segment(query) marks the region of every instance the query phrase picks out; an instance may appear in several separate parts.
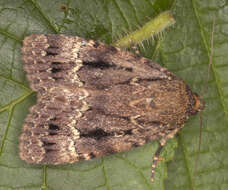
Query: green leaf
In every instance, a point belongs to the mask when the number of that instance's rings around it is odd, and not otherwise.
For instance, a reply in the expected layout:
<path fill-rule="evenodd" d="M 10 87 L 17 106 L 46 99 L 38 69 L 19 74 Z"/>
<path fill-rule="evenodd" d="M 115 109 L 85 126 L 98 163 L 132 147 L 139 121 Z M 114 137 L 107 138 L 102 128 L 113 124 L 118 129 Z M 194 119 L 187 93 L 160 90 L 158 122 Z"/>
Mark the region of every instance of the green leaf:
<path fill-rule="evenodd" d="M 34 190 L 38 189 L 53 190 L 70 189 L 85 190 L 129 190 L 133 189 L 142 190 L 162 189 L 189 190 L 223 190 L 228 189 L 228 150 L 227 146 L 228 126 L 228 68 L 227 64 L 228 56 L 228 2 L 224 0 L 132 0 L 64 0 L 60 1 L 54 0 L 1 0 L 0 5 L 0 135 L 0 190 L 25 189 Z M 162 33 L 162 37 L 148 43 L 144 43 L 141 54 L 155 60 L 183 79 L 196 93 L 201 94 L 208 82 L 208 91 L 203 97 L 206 104 L 203 113 L 203 126 L 201 148 L 195 173 L 195 164 L 198 154 L 200 123 L 199 116 L 191 117 L 189 121 L 176 139 L 172 139 L 166 146 L 162 154 L 165 161 L 171 160 L 173 155 L 175 159 L 168 163 L 168 169 L 166 174 L 166 162 L 159 162 L 154 183 L 150 183 L 150 176 L 152 157 L 158 146 L 158 142 L 154 142 L 127 152 L 106 157 L 62 166 L 45 166 L 25 164 L 18 156 L 18 139 L 24 119 L 28 112 L 29 107 L 36 103 L 36 94 L 29 89 L 25 76 L 21 59 L 21 47 L 23 38 L 32 33 L 61 33 L 81 36 L 86 38 L 100 40 L 107 43 L 111 43 L 119 39 L 123 36 L 141 27 L 151 19 L 160 13 L 167 10 L 171 10 L 176 20 L 176 24 Z M 215 21 L 213 63 L 210 72 L 209 82 L 206 80 L 208 72 L 209 58 L 211 54 L 211 39 L 212 27 L 214 17 Z M 178 141 L 178 147 L 174 155 L 173 148 L 177 145 Z M 66 10 L 61 9 L 62 4 L 66 6 Z"/>

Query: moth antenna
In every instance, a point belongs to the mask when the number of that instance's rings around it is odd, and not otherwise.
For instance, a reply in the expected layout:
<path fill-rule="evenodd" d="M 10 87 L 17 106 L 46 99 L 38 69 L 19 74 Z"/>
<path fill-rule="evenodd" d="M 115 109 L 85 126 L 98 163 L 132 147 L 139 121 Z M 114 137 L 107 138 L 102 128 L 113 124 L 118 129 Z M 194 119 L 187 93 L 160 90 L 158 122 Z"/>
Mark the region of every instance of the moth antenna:
<path fill-rule="evenodd" d="M 202 112 L 200 114 L 200 132 L 199 136 L 198 151 L 197 156 L 195 161 L 194 170 L 194 176 L 196 177 L 197 170 L 197 166 L 199 159 L 200 152 L 201 148 L 202 138 L 202 129 L 203 125 Z M 194 184 L 195 179 L 193 182 Z"/>
<path fill-rule="evenodd" d="M 205 83 L 206 83 L 204 89 L 203 88 L 202 95 L 201 94 L 202 98 L 206 93 L 208 89 L 208 83 L 210 75 L 210 70 L 213 62 L 213 58 L 214 48 L 213 50 L 214 42 L 214 36 L 215 22 L 215 18 L 213 18 L 213 23 L 211 37 L 211 45 L 210 50 L 209 63 L 208 68 L 207 75 Z"/>
<path fill-rule="evenodd" d="M 205 83 L 204 88 L 202 91 L 202 95 L 200 96 L 201 100 L 206 93 L 207 93 L 208 87 L 208 83 L 210 75 L 210 70 L 213 63 L 213 54 L 214 38 L 215 22 L 215 18 L 214 16 L 213 20 L 211 36 L 211 45 L 210 50 L 209 63 L 207 73 L 206 79 Z M 202 140 L 202 136 L 203 122 L 203 115 L 201 114 L 203 114 L 201 111 L 200 116 L 200 131 L 199 138 L 198 153 L 195 161 L 194 172 L 194 176 L 196 176 L 197 170 L 197 164 L 199 160 L 200 153 Z M 195 179 L 193 182 L 194 183 Z"/>

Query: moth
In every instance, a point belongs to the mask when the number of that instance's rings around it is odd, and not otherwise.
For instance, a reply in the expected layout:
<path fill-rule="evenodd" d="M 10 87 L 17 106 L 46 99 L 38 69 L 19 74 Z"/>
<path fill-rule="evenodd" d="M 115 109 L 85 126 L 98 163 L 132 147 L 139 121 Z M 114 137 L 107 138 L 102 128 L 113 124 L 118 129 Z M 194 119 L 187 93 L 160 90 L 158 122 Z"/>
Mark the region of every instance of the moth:
<path fill-rule="evenodd" d="M 25 120 L 20 138 L 19 151 L 20 158 L 29 163 L 54 165 L 77 162 L 81 160 L 89 160 L 95 157 L 100 157 L 115 153 L 126 151 L 135 147 L 142 146 L 150 141 L 160 140 L 161 147 L 156 152 L 152 168 L 156 165 L 160 151 L 168 139 L 173 137 L 184 125 L 189 116 L 196 114 L 203 109 L 203 103 L 197 94 L 192 92 L 185 82 L 163 67 L 143 57 L 94 40 L 88 40 L 75 36 L 44 34 L 32 34 L 24 39 L 22 51 L 25 71 L 31 89 L 37 92 L 37 104 L 32 106 Z"/>

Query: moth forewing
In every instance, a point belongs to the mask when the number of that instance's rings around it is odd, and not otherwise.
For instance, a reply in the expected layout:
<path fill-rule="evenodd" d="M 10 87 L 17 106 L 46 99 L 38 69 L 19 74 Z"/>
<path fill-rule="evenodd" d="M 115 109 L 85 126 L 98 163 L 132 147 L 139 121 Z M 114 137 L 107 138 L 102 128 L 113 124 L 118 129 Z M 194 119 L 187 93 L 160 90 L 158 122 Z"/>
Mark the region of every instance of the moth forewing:
<path fill-rule="evenodd" d="M 25 38 L 22 50 L 25 72 L 31 88 L 38 93 L 37 104 L 32 107 L 25 120 L 20 138 L 19 152 L 21 159 L 29 163 L 44 164 L 60 164 L 77 162 L 129 150 L 134 147 L 140 146 L 155 140 L 160 140 L 161 147 L 155 155 L 152 167 L 155 167 L 159 158 L 159 154 L 168 139 L 173 137 L 184 125 L 190 115 L 197 114 L 204 106 L 197 94 L 193 93 L 184 82 L 166 69 L 148 59 L 93 40 L 88 41 L 78 36 L 33 34 Z"/>

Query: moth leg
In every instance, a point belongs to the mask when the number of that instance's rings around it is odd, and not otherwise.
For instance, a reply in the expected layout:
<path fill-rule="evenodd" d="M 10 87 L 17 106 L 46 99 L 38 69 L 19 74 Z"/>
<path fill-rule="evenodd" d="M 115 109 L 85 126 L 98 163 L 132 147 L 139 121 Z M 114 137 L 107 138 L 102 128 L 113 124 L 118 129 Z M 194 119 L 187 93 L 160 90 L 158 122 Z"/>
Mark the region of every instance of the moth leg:
<path fill-rule="evenodd" d="M 162 150 L 164 146 L 160 145 L 155 154 L 153 158 L 152 166 L 151 173 L 151 181 L 154 182 L 155 169 L 159 161 L 161 160 L 159 156 L 161 152 L 161 150 Z"/>
<path fill-rule="evenodd" d="M 151 174 L 152 172 L 151 178 L 152 183 L 154 181 L 155 169 L 159 161 L 161 160 L 159 156 L 162 150 L 168 139 L 173 138 L 176 133 L 181 129 L 179 128 L 178 127 L 174 129 L 164 136 L 162 138 L 160 141 L 160 145 L 155 154 L 153 158 L 152 167 Z"/>
<path fill-rule="evenodd" d="M 166 143 L 168 139 L 173 138 L 176 133 L 181 129 L 177 127 L 177 128 L 174 129 L 161 138 L 160 142 L 161 146 L 164 146 Z"/>

